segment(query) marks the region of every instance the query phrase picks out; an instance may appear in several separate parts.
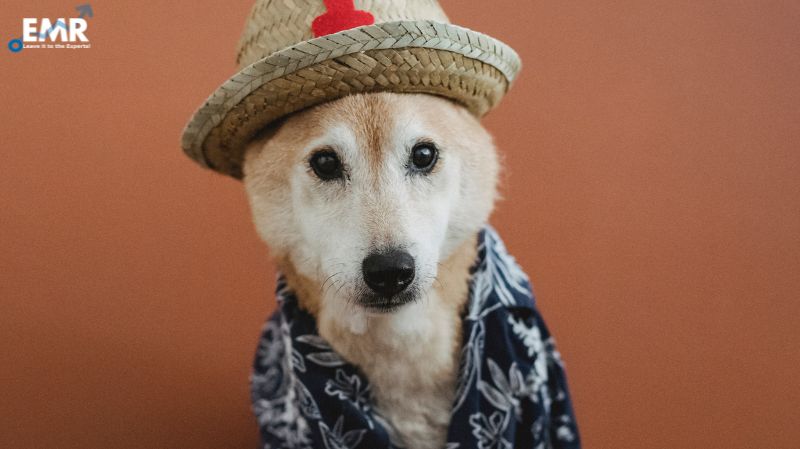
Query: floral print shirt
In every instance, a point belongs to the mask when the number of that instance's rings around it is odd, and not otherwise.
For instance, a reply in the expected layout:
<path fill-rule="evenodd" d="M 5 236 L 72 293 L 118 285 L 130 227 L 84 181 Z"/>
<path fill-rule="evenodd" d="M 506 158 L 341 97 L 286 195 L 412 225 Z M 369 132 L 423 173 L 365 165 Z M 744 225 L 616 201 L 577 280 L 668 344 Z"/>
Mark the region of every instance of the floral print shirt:
<path fill-rule="evenodd" d="M 472 269 L 468 301 L 463 316 L 464 338 L 458 382 L 445 449 L 579 449 L 581 445 L 561 358 L 535 304 L 529 281 L 492 228 L 487 226 L 478 236 L 478 258 Z M 251 382 L 253 406 L 260 427 L 263 449 L 393 449 L 404 448 L 389 424 L 374 408 L 369 383 L 359 369 L 341 358 L 318 334 L 314 317 L 299 308 L 296 298 L 281 277 L 277 290 L 279 309 L 265 325 L 256 356 Z"/>

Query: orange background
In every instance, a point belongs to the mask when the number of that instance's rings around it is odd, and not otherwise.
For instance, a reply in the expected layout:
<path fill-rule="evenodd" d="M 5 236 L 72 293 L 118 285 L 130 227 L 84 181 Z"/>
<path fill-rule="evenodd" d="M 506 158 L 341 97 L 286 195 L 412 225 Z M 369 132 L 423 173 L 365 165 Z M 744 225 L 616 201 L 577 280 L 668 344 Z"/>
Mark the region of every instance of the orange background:
<path fill-rule="evenodd" d="M 702 1 L 630 0 L 591 2 L 442 0 L 454 22 L 498 36 L 520 51 L 525 71 L 504 104 L 486 120 L 506 158 L 505 198 L 492 220 L 535 283 L 541 307 L 565 357 L 586 448 L 796 448 L 800 439 L 800 293 L 800 2 L 789 0 Z M 6 40 L 21 35 L 21 17 L 72 17 L 76 1 L 6 1 L 0 12 L 0 130 L 0 448 L 255 448 L 258 432 L 249 410 L 248 371 L 261 324 L 273 307 L 274 269 L 254 231 L 241 184 L 198 168 L 181 154 L 178 143 L 184 121 L 217 85 L 234 72 L 234 50 L 250 1 L 96 2 L 88 33 L 92 50 L 27 50 L 15 55 L 5 49 Z"/>

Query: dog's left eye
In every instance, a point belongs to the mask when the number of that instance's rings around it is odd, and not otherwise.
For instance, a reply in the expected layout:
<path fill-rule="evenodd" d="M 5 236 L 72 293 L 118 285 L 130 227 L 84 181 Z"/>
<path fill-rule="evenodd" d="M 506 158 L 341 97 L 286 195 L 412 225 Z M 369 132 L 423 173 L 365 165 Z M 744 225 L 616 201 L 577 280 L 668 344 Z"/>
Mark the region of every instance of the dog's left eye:
<path fill-rule="evenodd" d="M 323 150 L 314 154 L 311 158 L 309 162 L 310 165 L 315 174 L 322 180 L 331 180 L 341 178 L 343 175 L 343 171 L 341 162 L 338 156 L 334 151 L 328 150 Z"/>
<path fill-rule="evenodd" d="M 427 142 L 422 142 L 415 145 L 412 150 L 410 163 L 410 167 L 414 172 L 428 173 L 433 169 L 438 159 L 438 150 L 434 144 Z"/>

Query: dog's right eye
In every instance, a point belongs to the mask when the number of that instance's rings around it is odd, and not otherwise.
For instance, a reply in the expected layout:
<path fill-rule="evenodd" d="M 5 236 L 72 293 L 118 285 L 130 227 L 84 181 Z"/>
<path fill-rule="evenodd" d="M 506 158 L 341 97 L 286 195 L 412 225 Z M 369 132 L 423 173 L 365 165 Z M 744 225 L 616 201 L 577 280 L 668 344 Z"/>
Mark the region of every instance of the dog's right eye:
<path fill-rule="evenodd" d="M 318 152 L 311 156 L 309 163 L 315 174 L 322 180 L 332 180 L 342 178 L 343 174 L 342 164 L 335 152 L 328 150 L 324 150 Z"/>

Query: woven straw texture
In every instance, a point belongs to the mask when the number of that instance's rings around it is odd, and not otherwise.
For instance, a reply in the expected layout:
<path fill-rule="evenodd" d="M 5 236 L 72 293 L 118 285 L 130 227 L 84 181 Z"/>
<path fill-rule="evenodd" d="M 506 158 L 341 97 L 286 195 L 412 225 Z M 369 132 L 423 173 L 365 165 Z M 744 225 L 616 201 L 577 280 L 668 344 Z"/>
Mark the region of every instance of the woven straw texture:
<path fill-rule="evenodd" d="M 254 4 L 239 43 L 237 62 L 241 69 L 278 51 L 300 42 L 311 40 L 313 36 L 310 25 L 314 19 L 327 11 L 321 0 L 259 0 Z M 436 0 L 355 0 L 356 9 L 369 11 L 375 18 L 375 23 L 407 21 L 430 20 L 449 24 L 448 18 Z"/>
<path fill-rule="evenodd" d="M 241 178 L 243 152 L 248 141 L 278 119 L 308 107 L 356 93 L 384 91 L 433 94 L 451 99 L 465 106 L 475 115 L 482 116 L 497 104 L 506 92 L 520 68 L 519 58 L 511 48 L 492 38 L 467 29 L 433 20 L 422 20 L 391 22 L 361 27 L 317 38 L 307 38 L 310 19 L 324 12 L 321 3 L 308 0 L 275 0 L 257 3 L 249 20 L 260 22 L 269 5 L 284 4 L 283 12 L 291 12 L 290 4 L 315 4 L 315 11 L 284 16 L 263 35 L 249 25 L 244 34 L 239 58 L 242 63 L 253 61 L 219 88 L 196 113 L 185 129 L 182 142 L 183 149 L 192 158 L 203 165 L 236 178 Z M 446 19 L 437 2 L 431 0 L 397 1 L 406 6 L 414 4 L 418 14 L 421 6 L 427 8 L 422 14 Z M 293 45 L 268 53 L 281 43 L 267 45 L 269 35 L 282 36 Z M 383 10 L 378 6 L 396 2 L 362 1 L 360 7 L 375 3 L 373 14 L 379 16 Z M 393 17 L 388 11 L 399 14 L 404 10 L 385 6 L 383 17 Z M 304 37 L 294 37 L 301 30 Z"/>

